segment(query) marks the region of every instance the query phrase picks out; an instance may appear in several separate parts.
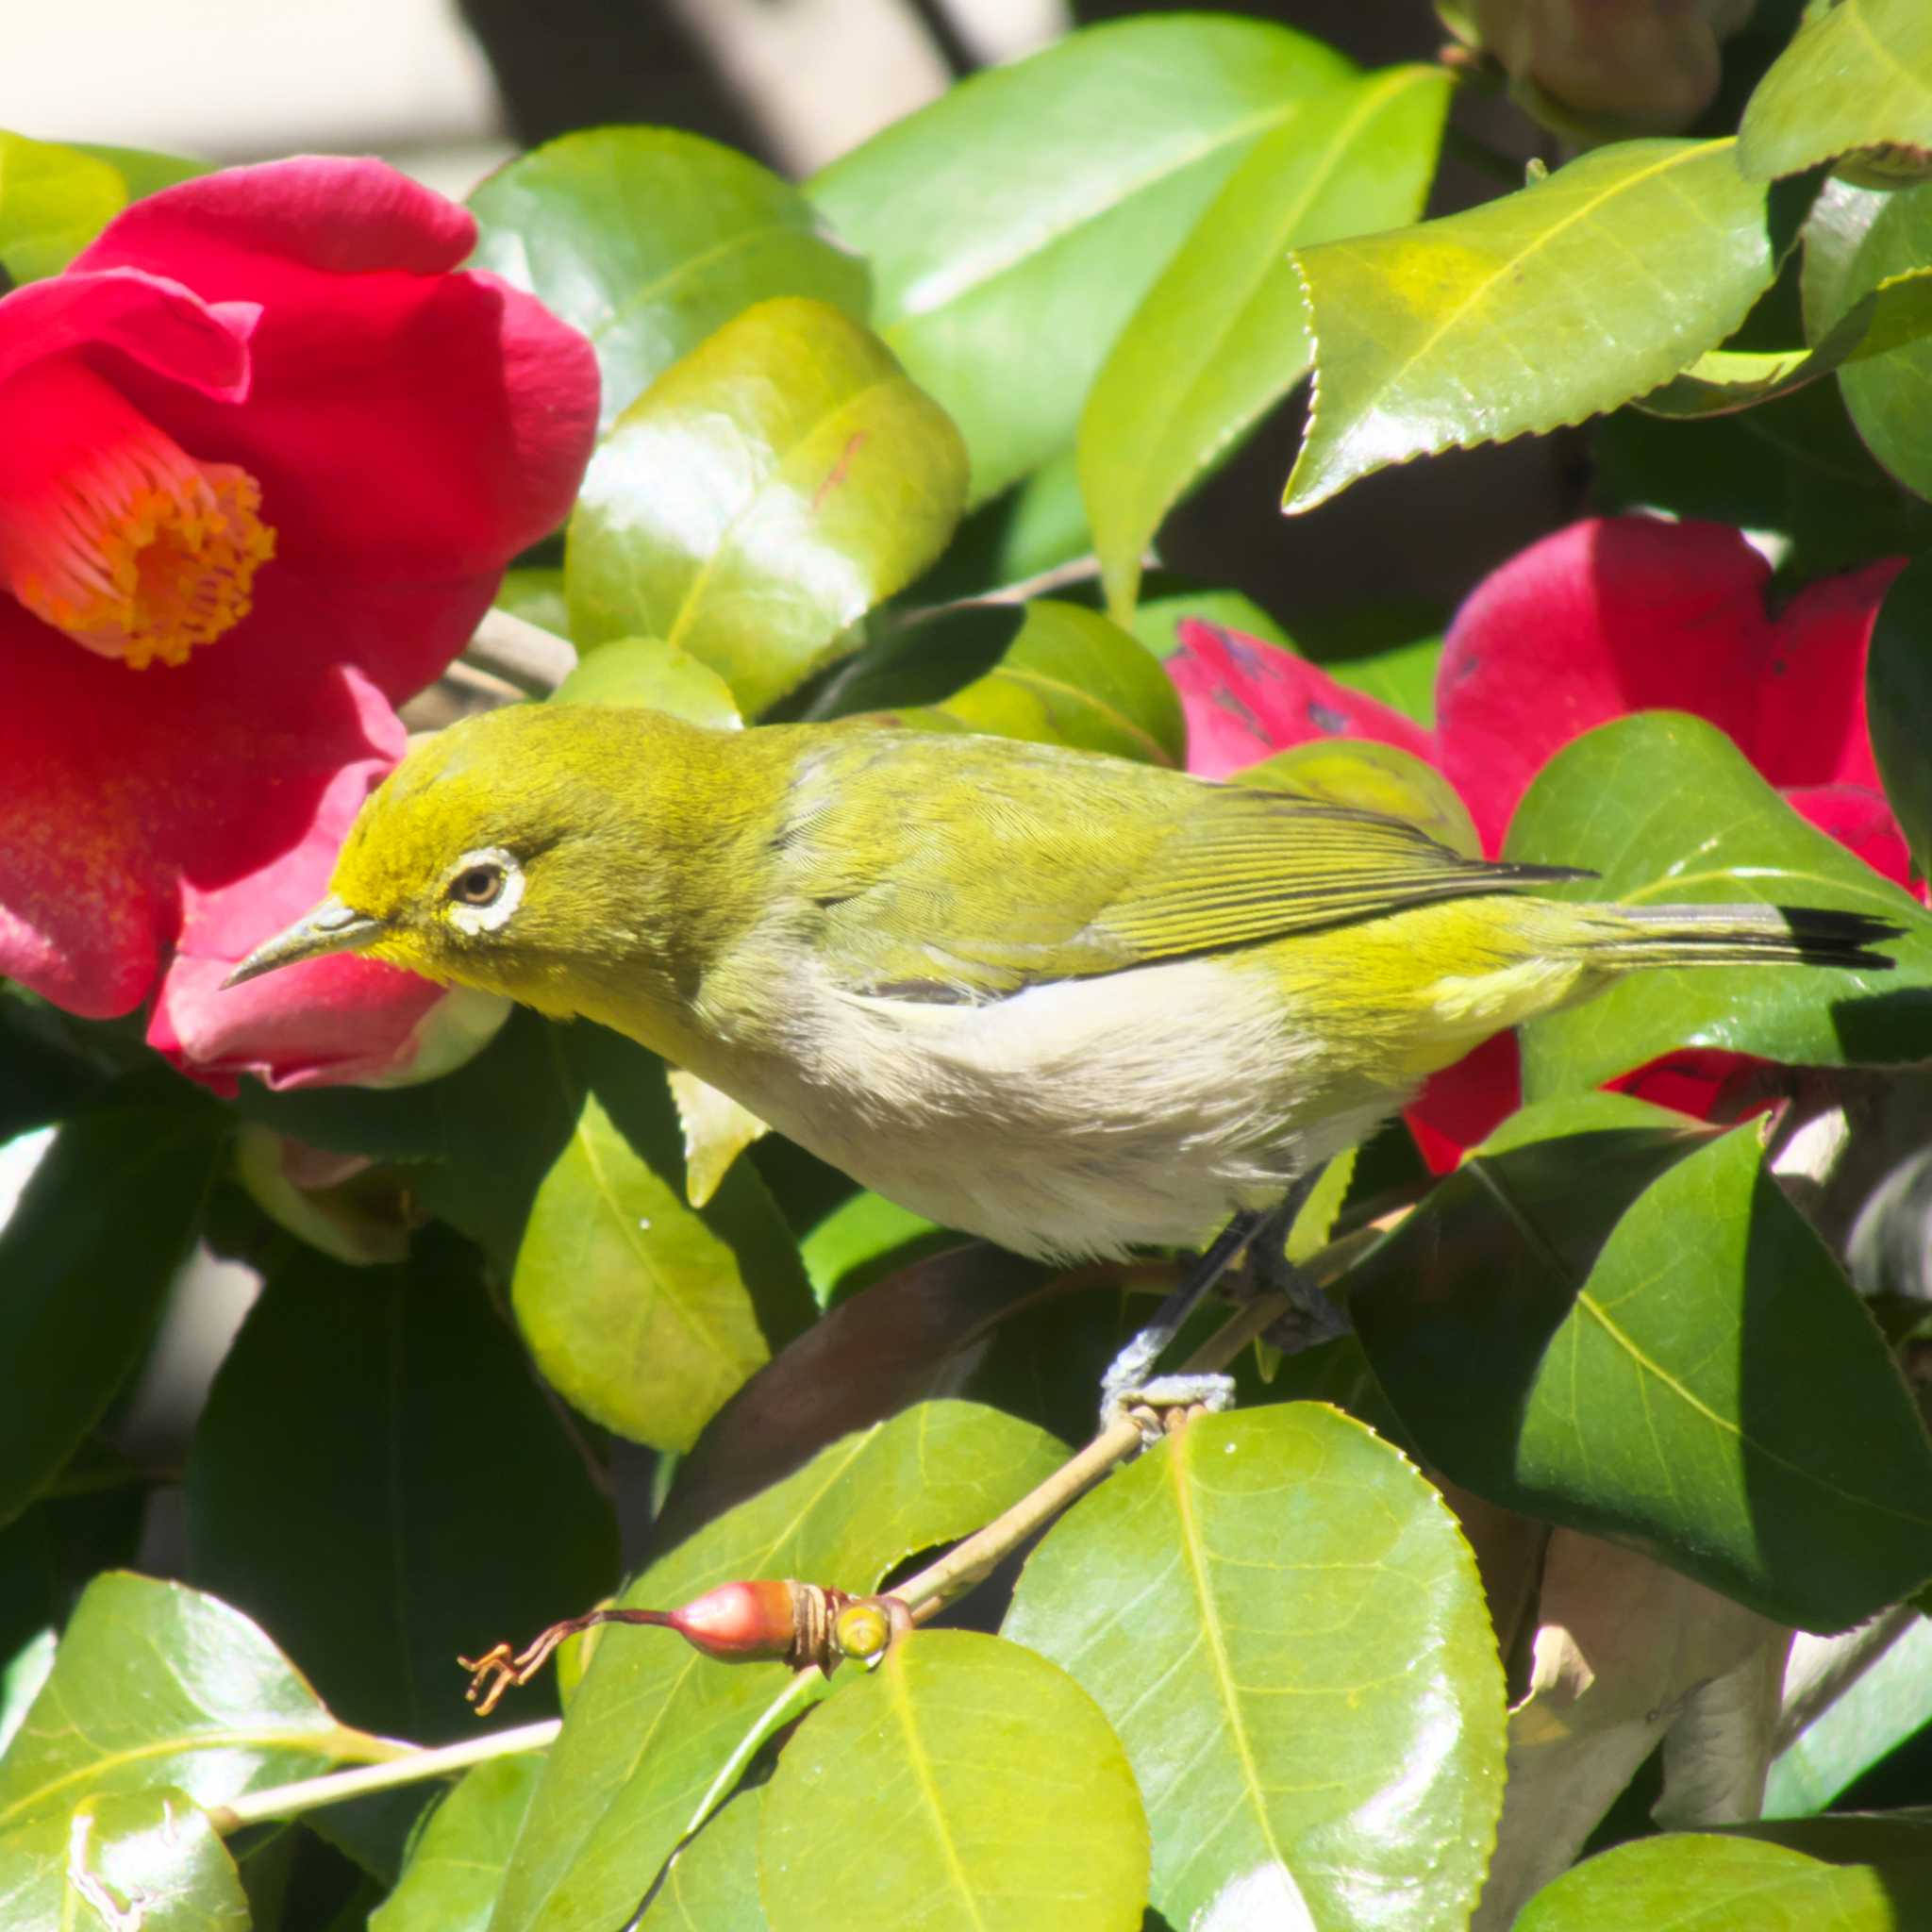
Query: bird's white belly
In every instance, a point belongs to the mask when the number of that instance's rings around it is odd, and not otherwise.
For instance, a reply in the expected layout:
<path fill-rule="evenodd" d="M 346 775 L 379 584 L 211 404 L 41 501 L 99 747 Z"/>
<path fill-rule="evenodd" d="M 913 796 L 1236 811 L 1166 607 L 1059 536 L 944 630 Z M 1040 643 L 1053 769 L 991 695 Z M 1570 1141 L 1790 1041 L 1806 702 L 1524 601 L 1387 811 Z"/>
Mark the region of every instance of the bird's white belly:
<path fill-rule="evenodd" d="M 1271 1206 L 1296 1174 L 1358 1140 L 1405 1097 L 1360 1087 L 1337 1093 L 1315 1061 L 1319 1048 L 1283 1024 L 1278 998 L 1265 981 L 1204 959 L 1041 987 L 983 1006 L 927 1004 L 855 994 L 811 977 L 788 985 L 784 1051 L 735 1058 L 724 1086 L 761 1118 L 883 1195 L 944 1224 L 980 1234 L 1016 1251 L 1066 1258 L 1119 1255 L 1137 1245 L 1195 1242 L 1241 1208 Z"/>

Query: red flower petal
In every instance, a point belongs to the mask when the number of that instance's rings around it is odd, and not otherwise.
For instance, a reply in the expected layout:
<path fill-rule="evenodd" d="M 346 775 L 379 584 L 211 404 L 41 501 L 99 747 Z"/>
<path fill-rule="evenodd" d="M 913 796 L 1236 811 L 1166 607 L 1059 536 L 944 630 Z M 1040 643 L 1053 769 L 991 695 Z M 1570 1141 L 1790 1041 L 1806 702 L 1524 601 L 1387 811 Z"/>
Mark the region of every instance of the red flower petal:
<path fill-rule="evenodd" d="M 261 304 L 248 406 L 240 411 L 191 396 L 135 371 L 119 386 L 191 454 L 240 464 L 262 484 L 262 515 L 278 532 L 275 575 L 342 591 L 408 582 L 415 591 L 441 586 L 461 601 L 465 624 L 480 611 L 475 590 L 486 577 L 485 605 L 507 558 L 554 529 L 567 514 L 595 435 L 598 378 L 591 344 L 531 298 L 479 272 L 448 272 L 471 246 L 474 224 L 464 211 L 376 162 L 318 159 L 225 171 L 165 191 L 118 216 L 82 260 L 158 266 L 211 300 L 243 295 Z M 376 652 L 352 637 L 342 651 L 395 699 L 422 688 L 463 641 L 443 625 L 431 636 L 390 632 Z"/>
<path fill-rule="evenodd" d="M 1189 769 L 1201 776 L 1220 777 L 1291 746 L 1325 737 L 1361 738 L 1390 743 L 1433 762 L 1437 755 L 1434 736 L 1391 708 L 1340 684 L 1310 661 L 1247 635 L 1196 620 L 1185 620 L 1177 626 L 1183 648 L 1168 660 L 1169 675 L 1180 693 L 1189 729 Z"/>
<path fill-rule="evenodd" d="M 1849 849 L 1883 876 L 1924 898 L 1927 882 L 1913 879 L 1910 848 L 1882 792 L 1854 783 L 1790 789 L 1784 793 L 1788 803 L 1811 824 Z"/>
<path fill-rule="evenodd" d="M 249 376 L 248 341 L 260 314 L 257 303 L 210 303 L 166 277 L 124 269 L 90 275 L 70 273 L 30 283 L 0 298 L 0 382 L 29 364 L 68 350 L 86 349 L 101 357 L 101 373 L 110 379 L 126 366 L 101 352 L 113 351 L 171 382 L 186 385 L 217 401 L 234 403 L 245 398 Z"/>
<path fill-rule="evenodd" d="M 1403 1115 L 1432 1174 L 1453 1171 L 1466 1150 L 1487 1139 L 1521 1104 L 1520 1052 L 1516 1034 L 1510 1030 L 1482 1042 L 1460 1060 L 1430 1076 Z"/>
<path fill-rule="evenodd" d="M 1516 803 L 1549 756 L 1575 736 L 1613 717 L 1654 707 L 1689 710 L 1724 728 L 1763 774 L 1779 785 L 1876 781 L 1863 713 L 1864 658 L 1874 616 L 1895 563 L 1810 586 L 1775 620 L 1764 608 L 1770 568 L 1735 529 L 1706 524 L 1629 518 L 1581 522 L 1532 546 L 1491 575 L 1464 605 L 1449 633 L 1437 681 L 1441 764 L 1469 805 L 1489 851 L 1499 851 Z"/>

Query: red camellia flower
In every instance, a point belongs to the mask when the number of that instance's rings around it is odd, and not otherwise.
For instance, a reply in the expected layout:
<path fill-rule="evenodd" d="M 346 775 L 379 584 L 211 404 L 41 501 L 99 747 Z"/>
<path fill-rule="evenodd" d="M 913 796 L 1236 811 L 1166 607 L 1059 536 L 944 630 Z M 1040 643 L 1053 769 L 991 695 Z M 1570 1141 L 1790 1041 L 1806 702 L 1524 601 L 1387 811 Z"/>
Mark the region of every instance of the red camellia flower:
<path fill-rule="evenodd" d="M 1865 719 L 1865 665 L 1875 613 L 1900 565 L 1889 561 L 1807 586 L 1777 615 L 1767 607 L 1770 568 L 1738 531 L 1722 525 L 1633 517 L 1578 523 L 1528 548 L 1483 581 L 1457 613 L 1438 663 L 1434 730 L 1339 684 L 1315 665 L 1258 641 L 1195 622 L 1182 626 L 1183 649 L 1169 663 L 1189 720 L 1191 768 L 1219 777 L 1292 744 L 1329 735 L 1366 738 L 1395 744 L 1437 764 L 1464 798 L 1489 855 L 1499 855 L 1515 806 L 1550 756 L 1574 738 L 1622 714 L 1657 708 L 1690 711 L 1719 725 L 1795 809 L 1894 882 L 1926 894 L 1910 876 L 1908 848 L 1882 791 Z M 1408 1117 L 1426 1156 L 1440 1168 L 1492 1129 L 1517 1104 L 1514 1036 L 1503 1036 L 1432 1080 Z M 1755 1064 L 1740 1056 L 1700 1051 L 1674 1056 L 1617 1084 L 1671 1106 L 1707 1116 L 1750 1084 Z"/>
<path fill-rule="evenodd" d="M 489 606 L 507 560 L 565 516 L 594 438 L 598 378 L 590 344 L 530 298 L 486 275 L 458 269 L 475 239 L 468 212 L 375 161 L 308 158 L 216 173 L 160 192 L 123 212 L 66 272 L 0 297 L 0 970 L 80 1015 L 112 1017 L 153 999 L 150 1041 L 187 1070 L 223 1084 L 245 1069 L 280 1084 L 374 1077 L 440 1050 L 430 1036 L 463 1009 L 414 976 L 354 958 L 326 958 L 220 995 L 226 968 L 320 894 L 340 840 L 362 798 L 403 753 L 394 705 L 439 675 Z"/>

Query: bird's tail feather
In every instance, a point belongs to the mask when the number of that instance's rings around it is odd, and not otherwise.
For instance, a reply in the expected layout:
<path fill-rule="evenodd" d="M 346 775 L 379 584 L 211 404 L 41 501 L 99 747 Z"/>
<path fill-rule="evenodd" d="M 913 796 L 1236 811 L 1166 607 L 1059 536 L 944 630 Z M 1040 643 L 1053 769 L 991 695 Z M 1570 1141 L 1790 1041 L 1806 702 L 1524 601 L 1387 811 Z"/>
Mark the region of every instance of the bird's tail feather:
<path fill-rule="evenodd" d="M 1899 924 L 1861 913 L 1814 908 L 1729 904 L 1675 906 L 1639 909 L 1628 907 L 1605 908 L 1607 930 L 1589 946 L 1592 959 L 1621 968 L 1789 962 L 1872 971 L 1891 969 L 1894 959 L 1875 947 L 1906 931 Z"/>

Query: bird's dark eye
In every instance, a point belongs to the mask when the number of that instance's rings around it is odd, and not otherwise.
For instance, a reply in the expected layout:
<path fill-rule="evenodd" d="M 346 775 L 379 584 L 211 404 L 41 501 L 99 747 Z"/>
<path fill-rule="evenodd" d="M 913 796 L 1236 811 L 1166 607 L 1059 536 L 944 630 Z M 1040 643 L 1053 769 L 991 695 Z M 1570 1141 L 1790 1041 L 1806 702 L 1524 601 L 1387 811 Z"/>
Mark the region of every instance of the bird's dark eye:
<path fill-rule="evenodd" d="M 451 881 L 447 895 L 453 901 L 475 907 L 490 907 L 501 896 L 506 880 L 504 868 L 494 863 L 478 863 L 467 867 Z"/>

